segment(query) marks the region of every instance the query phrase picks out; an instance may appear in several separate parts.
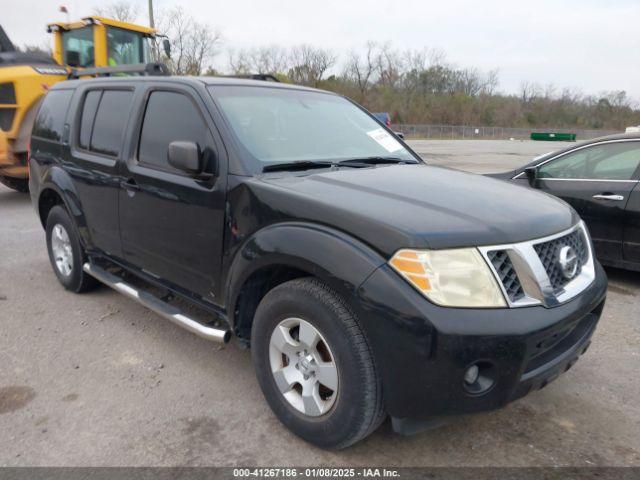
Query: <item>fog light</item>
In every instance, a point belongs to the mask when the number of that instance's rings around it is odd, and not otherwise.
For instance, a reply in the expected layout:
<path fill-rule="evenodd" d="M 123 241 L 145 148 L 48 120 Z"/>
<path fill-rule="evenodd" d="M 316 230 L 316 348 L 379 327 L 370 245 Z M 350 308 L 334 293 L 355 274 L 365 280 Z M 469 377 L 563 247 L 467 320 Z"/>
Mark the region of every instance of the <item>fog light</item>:
<path fill-rule="evenodd" d="M 483 395 L 489 392 L 495 385 L 497 378 L 497 370 L 491 362 L 482 360 L 475 363 L 466 369 L 463 376 L 463 387 L 467 393 L 473 396 Z"/>
<path fill-rule="evenodd" d="M 471 385 L 475 384 L 478 379 L 479 375 L 479 368 L 477 365 L 473 365 L 467 369 L 464 375 L 464 382 L 469 385 Z"/>

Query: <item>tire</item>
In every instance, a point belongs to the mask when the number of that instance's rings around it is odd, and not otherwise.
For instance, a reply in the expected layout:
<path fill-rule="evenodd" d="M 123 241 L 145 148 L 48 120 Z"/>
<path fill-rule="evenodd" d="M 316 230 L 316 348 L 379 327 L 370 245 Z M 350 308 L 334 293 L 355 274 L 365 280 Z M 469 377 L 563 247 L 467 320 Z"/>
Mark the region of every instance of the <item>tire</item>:
<path fill-rule="evenodd" d="M 16 191 L 23 193 L 29 193 L 29 183 L 28 179 L 16 178 L 8 177 L 4 176 L 0 176 L 0 182 L 7 187 Z"/>
<path fill-rule="evenodd" d="M 76 229 L 68 213 L 63 207 L 58 205 L 53 207 L 48 214 L 46 228 L 46 238 L 49 257 L 52 267 L 60 283 L 68 290 L 78 293 L 92 289 L 98 284 L 97 280 L 85 273 L 82 268 L 86 260 L 86 255 L 80 243 Z"/>
<path fill-rule="evenodd" d="M 381 384 L 367 340 L 354 315 L 340 296 L 318 279 L 307 277 L 286 282 L 269 291 L 258 306 L 254 319 L 251 336 L 252 360 L 260 386 L 267 401 L 279 420 L 294 433 L 308 442 L 323 448 L 345 448 L 366 437 L 380 425 L 386 416 L 383 409 Z M 331 369 L 332 363 L 335 367 L 335 374 Z"/>

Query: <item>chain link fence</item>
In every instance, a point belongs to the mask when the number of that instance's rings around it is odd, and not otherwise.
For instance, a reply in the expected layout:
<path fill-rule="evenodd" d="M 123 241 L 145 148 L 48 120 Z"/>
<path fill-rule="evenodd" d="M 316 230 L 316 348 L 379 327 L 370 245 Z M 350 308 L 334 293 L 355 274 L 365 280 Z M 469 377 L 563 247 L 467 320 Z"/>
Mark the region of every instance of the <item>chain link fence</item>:
<path fill-rule="evenodd" d="M 401 132 L 409 139 L 488 139 L 503 140 L 516 139 L 518 140 L 529 139 L 532 132 L 544 132 L 575 133 L 577 140 L 584 140 L 622 132 L 609 130 L 565 129 L 545 129 L 493 127 L 479 126 L 423 125 L 425 124 L 393 124 L 391 128 L 395 131 Z"/>

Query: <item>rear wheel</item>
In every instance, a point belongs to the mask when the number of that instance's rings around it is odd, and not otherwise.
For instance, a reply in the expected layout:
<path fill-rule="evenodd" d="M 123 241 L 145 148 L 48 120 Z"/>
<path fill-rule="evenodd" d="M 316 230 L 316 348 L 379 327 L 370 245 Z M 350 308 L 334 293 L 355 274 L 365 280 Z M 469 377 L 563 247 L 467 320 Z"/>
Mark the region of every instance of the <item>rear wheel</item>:
<path fill-rule="evenodd" d="M 287 282 L 271 290 L 263 299 L 257 309 L 252 329 L 252 359 L 260 385 L 267 401 L 281 422 L 296 434 L 311 443 L 324 448 L 344 448 L 364 438 L 376 429 L 385 417 L 382 405 L 381 385 L 367 341 L 355 318 L 339 295 L 319 280 L 312 278 L 303 278 Z"/>
<path fill-rule="evenodd" d="M 14 190 L 18 191 L 22 193 L 29 193 L 29 186 L 28 179 L 16 178 L 8 177 L 4 176 L 0 176 L 0 183 Z"/>
<path fill-rule="evenodd" d="M 61 284 L 67 289 L 79 293 L 90 289 L 97 285 L 97 281 L 83 271 L 82 267 L 86 260 L 86 256 L 80 242 L 74 225 L 66 210 L 60 206 L 54 206 L 48 214 L 46 228 L 46 235 L 48 251 L 51 264 L 56 275 Z"/>

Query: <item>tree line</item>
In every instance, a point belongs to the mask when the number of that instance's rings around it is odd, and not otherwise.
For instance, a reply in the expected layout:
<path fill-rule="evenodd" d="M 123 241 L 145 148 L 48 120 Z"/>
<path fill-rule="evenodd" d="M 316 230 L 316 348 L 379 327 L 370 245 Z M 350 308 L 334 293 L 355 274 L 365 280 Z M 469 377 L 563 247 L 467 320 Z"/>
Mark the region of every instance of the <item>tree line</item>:
<path fill-rule="evenodd" d="M 266 73 L 276 75 L 280 80 L 333 91 L 354 99 L 372 111 L 385 111 L 390 113 L 394 123 L 407 124 L 472 125 L 531 128 L 570 128 L 620 130 L 627 126 L 640 124 L 640 110 L 637 103 L 623 91 L 602 92 L 598 95 L 586 95 L 575 89 L 523 82 L 518 92 L 511 94 L 499 92 L 499 72 L 495 70 L 484 72 L 474 68 L 458 67 L 447 62 L 445 52 L 430 49 L 412 50 L 398 50 L 388 43 L 381 44 L 369 42 L 363 50 L 353 51 L 342 57 L 327 49 L 307 45 L 288 48 L 276 46 L 259 47 L 229 52 L 229 69 L 233 74 Z"/>
<path fill-rule="evenodd" d="M 444 52 L 436 49 L 396 49 L 392 44 L 369 42 L 361 49 L 340 55 L 330 49 L 309 45 L 286 47 L 271 45 L 241 49 L 223 49 L 223 38 L 220 32 L 207 23 L 199 21 L 179 6 L 158 12 L 156 16 L 156 28 L 170 39 L 172 53 L 170 58 L 164 57 L 160 48 L 154 49 L 158 59 L 165 62 L 174 74 L 189 75 L 246 74 L 256 73 L 272 74 L 282 81 L 329 90 L 353 99 L 372 111 L 388 111 L 394 123 L 407 124 L 470 125 L 533 128 L 567 128 L 621 130 L 627 126 L 640 124 L 640 106 L 623 91 L 610 91 L 595 95 L 586 95 L 576 89 L 544 85 L 523 81 L 517 93 L 504 93 L 499 90 L 499 71 L 495 70 L 483 72 L 476 68 L 460 67 L 448 62 Z M 137 22 L 142 15 L 134 3 L 118 0 L 96 9 L 94 13 L 130 22 Z"/>

